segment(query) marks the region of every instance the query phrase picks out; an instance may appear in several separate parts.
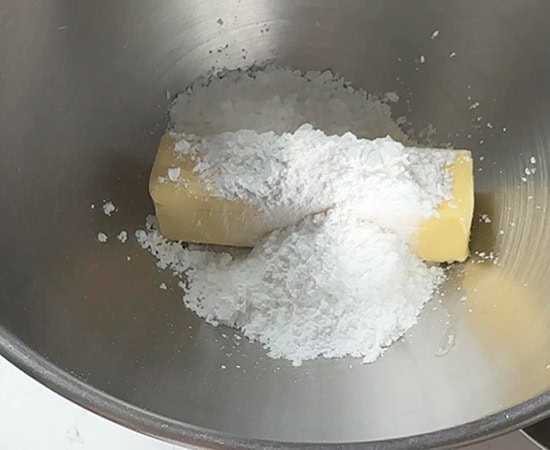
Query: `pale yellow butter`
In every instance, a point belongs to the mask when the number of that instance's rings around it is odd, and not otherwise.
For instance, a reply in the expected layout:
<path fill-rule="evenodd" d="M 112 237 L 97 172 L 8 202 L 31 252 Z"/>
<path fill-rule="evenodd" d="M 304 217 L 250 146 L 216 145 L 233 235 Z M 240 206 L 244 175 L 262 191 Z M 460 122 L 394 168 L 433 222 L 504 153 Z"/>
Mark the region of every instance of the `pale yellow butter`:
<path fill-rule="evenodd" d="M 167 133 L 162 138 L 152 170 L 149 185 L 150 194 L 153 200 L 161 233 L 168 239 L 200 243 L 250 247 L 274 228 L 260 220 L 257 209 L 251 205 L 214 196 L 199 180 L 193 169 L 195 162 L 189 157 L 181 157 L 174 149 L 174 139 Z M 467 258 L 469 240 L 473 211 L 473 180 L 472 159 L 469 151 L 457 151 L 455 162 L 449 167 L 441 169 L 451 171 L 452 181 L 452 199 L 441 204 L 437 209 L 438 213 L 419 224 L 417 232 L 411 239 L 411 248 L 422 259 L 435 262 L 462 261 Z M 178 177 L 178 183 L 171 182 L 167 177 L 170 168 Z"/>
<path fill-rule="evenodd" d="M 418 256 L 426 261 L 441 262 L 463 261 L 469 256 L 469 245 L 470 231 L 472 223 L 474 204 L 473 162 L 470 151 L 465 150 L 457 150 L 453 164 L 442 169 L 449 170 L 452 178 L 452 198 L 439 205 L 436 214 L 423 221 L 419 224 L 417 233 L 412 238 L 411 247 Z"/>

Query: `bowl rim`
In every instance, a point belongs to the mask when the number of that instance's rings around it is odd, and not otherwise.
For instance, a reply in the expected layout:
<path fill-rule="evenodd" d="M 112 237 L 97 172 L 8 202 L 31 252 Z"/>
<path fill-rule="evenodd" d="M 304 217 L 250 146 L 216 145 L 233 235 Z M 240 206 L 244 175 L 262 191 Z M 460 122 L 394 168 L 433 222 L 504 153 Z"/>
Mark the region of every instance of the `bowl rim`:
<path fill-rule="evenodd" d="M 226 447 L 237 449 L 332 449 L 336 446 L 340 449 L 370 449 L 374 450 L 420 448 L 424 449 L 449 448 L 471 444 L 496 437 L 532 424 L 550 416 L 550 389 L 532 398 L 507 409 L 464 424 L 427 433 L 375 441 L 337 443 L 317 442 L 288 442 L 237 437 L 230 434 L 180 422 L 143 409 L 133 405 L 91 386 L 60 368 L 28 347 L 12 333 L 0 325 L 0 354 L 25 373 L 63 397 L 76 404 L 111 421 L 143 434 L 173 443 L 193 446 L 201 448 L 218 449 Z"/>

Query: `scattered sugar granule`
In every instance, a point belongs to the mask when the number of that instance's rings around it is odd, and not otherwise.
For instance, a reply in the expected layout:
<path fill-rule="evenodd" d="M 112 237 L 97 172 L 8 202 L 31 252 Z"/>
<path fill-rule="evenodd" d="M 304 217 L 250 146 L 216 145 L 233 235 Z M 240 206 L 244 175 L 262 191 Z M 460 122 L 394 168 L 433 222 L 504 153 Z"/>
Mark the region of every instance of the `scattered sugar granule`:
<path fill-rule="evenodd" d="M 167 176 L 169 180 L 173 182 L 177 182 L 180 176 L 181 172 L 181 168 L 177 167 L 175 168 L 169 168 L 167 172 Z"/>
<path fill-rule="evenodd" d="M 100 231 L 97 235 L 97 238 L 98 242 L 102 243 L 106 243 L 108 241 L 108 237 L 105 233 L 101 232 Z"/>
<path fill-rule="evenodd" d="M 127 241 L 128 237 L 128 235 L 126 231 L 122 231 L 117 235 L 117 239 L 122 243 L 125 243 Z"/>
<path fill-rule="evenodd" d="M 395 92 L 387 92 L 384 97 L 387 101 L 394 103 L 397 103 L 399 100 L 399 95 Z"/>
<path fill-rule="evenodd" d="M 530 159 L 531 164 L 536 164 L 537 161 L 535 156 L 531 156 Z"/>
<path fill-rule="evenodd" d="M 491 220 L 488 214 L 484 213 L 481 213 L 479 219 L 480 222 L 488 224 L 491 223 Z"/>
<path fill-rule="evenodd" d="M 454 51 L 450 53 L 449 56 L 450 58 L 454 58 L 456 55 L 456 51 L 455 53 Z"/>
<path fill-rule="evenodd" d="M 430 37 L 431 40 L 433 40 L 438 37 L 439 34 L 439 30 L 434 30 Z"/>
<path fill-rule="evenodd" d="M 116 207 L 115 206 L 111 201 L 108 201 L 103 204 L 103 211 L 105 215 L 111 217 L 114 212 L 116 211 Z"/>
<path fill-rule="evenodd" d="M 159 287 L 162 290 L 167 290 L 167 286 L 164 282 L 160 284 Z"/>
<path fill-rule="evenodd" d="M 426 59 L 424 55 L 421 55 L 419 59 L 419 61 L 422 65 L 423 64 L 426 62 Z"/>
<path fill-rule="evenodd" d="M 95 209 L 95 205 L 93 202 L 90 206 L 90 209 L 93 210 Z"/>
<path fill-rule="evenodd" d="M 131 259 L 131 256 L 127 255 L 129 256 L 126 256 L 126 260 L 129 261 L 131 261 L 132 257 Z"/>

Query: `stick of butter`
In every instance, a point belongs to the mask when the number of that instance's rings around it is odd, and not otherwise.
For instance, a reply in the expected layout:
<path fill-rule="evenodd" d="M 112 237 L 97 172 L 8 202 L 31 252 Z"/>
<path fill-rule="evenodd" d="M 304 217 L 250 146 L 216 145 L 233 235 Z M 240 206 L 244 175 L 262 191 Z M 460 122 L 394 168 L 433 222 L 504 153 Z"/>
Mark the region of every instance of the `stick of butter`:
<path fill-rule="evenodd" d="M 195 162 L 189 157 L 182 157 L 176 153 L 174 139 L 166 133 L 161 140 L 151 173 L 149 187 L 161 233 L 168 239 L 199 243 L 249 247 L 274 229 L 260 219 L 256 208 L 252 205 L 215 196 L 205 188 L 193 172 Z M 474 196 L 472 159 L 469 150 L 456 151 L 455 163 L 441 170 L 449 170 L 452 178 L 452 198 L 439 205 L 436 214 L 426 219 L 420 223 L 410 242 L 412 250 L 423 260 L 437 262 L 463 261 L 468 257 L 470 229 L 473 215 Z M 171 173 L 179 183 L 169 182 Z"/>

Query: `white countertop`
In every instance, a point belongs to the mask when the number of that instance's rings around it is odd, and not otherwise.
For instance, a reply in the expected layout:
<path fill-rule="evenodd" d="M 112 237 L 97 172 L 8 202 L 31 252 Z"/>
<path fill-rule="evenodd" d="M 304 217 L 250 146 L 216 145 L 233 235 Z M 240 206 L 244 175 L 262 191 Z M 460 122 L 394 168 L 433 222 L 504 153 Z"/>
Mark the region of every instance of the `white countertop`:
<path fill-rule="evenodd" d="M 126 450 L 181 450 L 181 448 L 140 434 L 115 424 L 84 409 L 63 398 L 40 384 L 0 357 L 0 421 L 3 425 L 0 435 L 0 450 L 33 450 L 39 448 L 46 450 Z M 470 447 L 464 450 L 534 450 L 538 448 L 521 434 L 517 432 L 497 439 Z"/>

